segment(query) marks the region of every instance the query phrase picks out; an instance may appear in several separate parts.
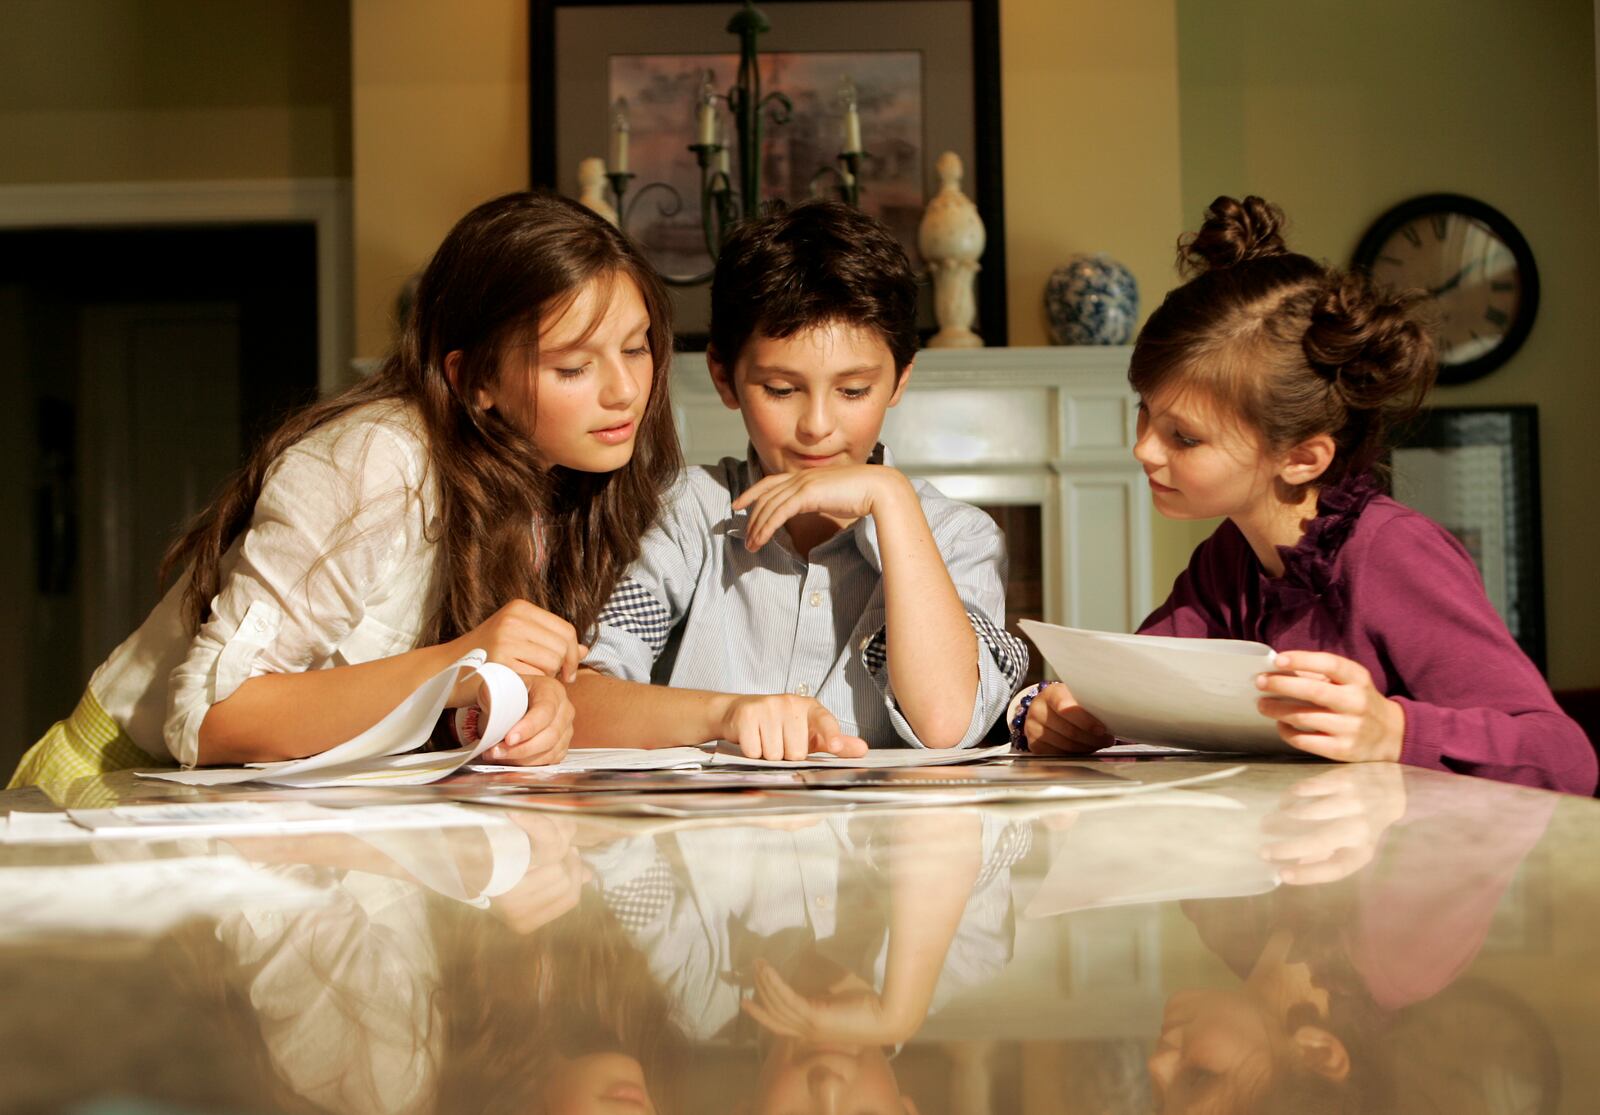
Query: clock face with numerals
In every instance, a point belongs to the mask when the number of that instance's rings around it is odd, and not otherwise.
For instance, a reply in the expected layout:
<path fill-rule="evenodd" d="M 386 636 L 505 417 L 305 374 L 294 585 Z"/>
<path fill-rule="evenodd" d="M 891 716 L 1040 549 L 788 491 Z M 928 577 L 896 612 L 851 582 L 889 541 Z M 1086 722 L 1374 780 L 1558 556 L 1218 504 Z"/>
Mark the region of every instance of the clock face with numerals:
<path fill-rule="evenodd" d="M 1537 271 L 1527 242 L 1507 217 L 1488 205 L 1460 195 L 1439 194 L 1412 199 L 1387 213 L 1371 227 L 1356 250 L 1354 262 L 1382 284 L 1397 289 L 1422 289 L 1433 301 L 1438 334 L 1441 383 L 1462 383 L 1488 374 L 1507 360 L 1527 336 L 1537 310 L 1539 292 Z"/>

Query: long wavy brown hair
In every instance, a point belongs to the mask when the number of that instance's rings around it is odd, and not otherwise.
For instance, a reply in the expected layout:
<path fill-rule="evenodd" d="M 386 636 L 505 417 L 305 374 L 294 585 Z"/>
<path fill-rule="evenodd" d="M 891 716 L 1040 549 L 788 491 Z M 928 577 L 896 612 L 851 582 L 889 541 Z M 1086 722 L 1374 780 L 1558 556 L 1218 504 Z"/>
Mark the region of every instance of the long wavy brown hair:
<path fill-rule="evenodd" d="M 433 645 L 466 633 L 512 599 L 524 598 L 566 618 L 583 634 L 590 630 L 622 572 L 638 556 L 640 537 L 658 515 L 662 493 L 681 465 L 667 385 L 672 339 L 669 298 L 655 271 L 626 236 L 579 204 L 555 195 L 520 191 L 474 208 L 451 229 L 420 277 L 415 298 L 395 349 L 369 379 L 289 417 L 259 445 L 217 498 L 165 555 L 162 582 L 186 568 L 185 619 L 197 631 L 220 587 L 222 556 L 247 527 L 271 466 L 285 450 L 316 429 L 373 402 L 400 401 L 420 417 L 439 494 L 435 611 L 426 623 L 420 645 Z M 622 275 L 635 282 L 649 314 L 648 340 L 655 368 L 631 461 L 613 473 L 588 473 L 546 465 L 531 438 L 494 410 L 479 406 L 480 389 L 495 384 L 507 346 L 530 343 L 529 360 L 535 360 L 540 323 L 558 317 L 589 284 L 599 282 L 602 294 Z M 462 353 L 454 377 L 445 373 L 446 356 Z"/>

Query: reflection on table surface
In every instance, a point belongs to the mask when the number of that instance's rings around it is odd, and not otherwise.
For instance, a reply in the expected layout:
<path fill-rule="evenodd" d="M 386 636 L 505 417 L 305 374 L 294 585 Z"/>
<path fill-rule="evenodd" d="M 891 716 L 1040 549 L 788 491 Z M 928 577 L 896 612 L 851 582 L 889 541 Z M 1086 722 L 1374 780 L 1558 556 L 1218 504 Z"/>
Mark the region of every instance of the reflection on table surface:
<path fill-rule="evenodd" d="M 1254 763 L 1235 778 L 1139 797 L 952 809 L 923 808 L 683 823 L 590 819 L 486 808 L 473 826 L 436 830 L 0 847 L 0 1111 L 90 1110 L 92 1101 L 140 1100 L 159 1111 L 496 1112 L 617 1115 L 716 1111 L 771 1115 L 1325 1111 L 1538 1113 L 1591 1111 L 1600 1082 L 1600 803 L 1401 767 Z M 116 775 L 74 787 L 82 802 L 191 799 L 207 793 Z M 1203 763 L 1097 764 L 1172 777 L 1204 771 Z M 36 796 L 0 793 L 0 809 L 42 807 Z"/>

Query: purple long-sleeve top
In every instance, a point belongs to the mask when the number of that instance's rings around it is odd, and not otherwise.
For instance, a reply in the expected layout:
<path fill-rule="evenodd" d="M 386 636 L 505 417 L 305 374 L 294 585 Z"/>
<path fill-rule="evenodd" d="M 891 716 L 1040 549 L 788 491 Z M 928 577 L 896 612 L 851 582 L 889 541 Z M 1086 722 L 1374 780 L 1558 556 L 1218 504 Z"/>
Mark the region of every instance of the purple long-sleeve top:
<path fill-rule="evenodd" d="M 1596 790 L 1597 755 L 1581 728 L 1560 710 L 1538 670 L 1516 644 L 1488 600 L 1479 573 L 1462 545 L 1437 523 L 1381 494 L 1368 478 L 1321 492 L 1318 511 L 1296 546 L 1279 548 L 1286 568 L 1282 577 L 1268 576 L 1241 531 L 1230 520 L 1198 547 L 1168 598 L 1140 627 L 1141 634 L 1258 640 L 1280 651 L 1311 650 L 1336 653 L 1364 665 L 1379 691 L 1402 704 L 1406 718 L 1401 762 L 1586 795 Z"/>

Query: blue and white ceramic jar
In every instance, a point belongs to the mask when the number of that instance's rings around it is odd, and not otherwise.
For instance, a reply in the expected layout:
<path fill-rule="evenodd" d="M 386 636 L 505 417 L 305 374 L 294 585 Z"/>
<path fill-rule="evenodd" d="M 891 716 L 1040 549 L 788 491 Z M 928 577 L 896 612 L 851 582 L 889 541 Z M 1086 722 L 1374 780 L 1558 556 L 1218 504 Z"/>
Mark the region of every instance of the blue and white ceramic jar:
<path fill-rule="evenodd" d="M 1137 285 L 1133 275 L 1126 267 L 1102 253 L 1075 255 L 1051 272 L 1045 291 L 1045 301 L 1052 342 L 1063 345 L 1121 345 L 1131 341 L 1138 313 Z"/>

